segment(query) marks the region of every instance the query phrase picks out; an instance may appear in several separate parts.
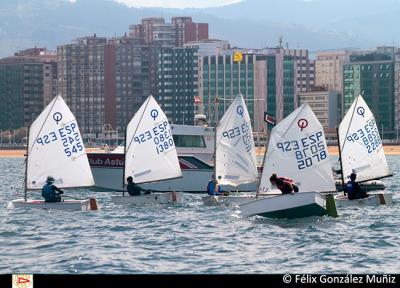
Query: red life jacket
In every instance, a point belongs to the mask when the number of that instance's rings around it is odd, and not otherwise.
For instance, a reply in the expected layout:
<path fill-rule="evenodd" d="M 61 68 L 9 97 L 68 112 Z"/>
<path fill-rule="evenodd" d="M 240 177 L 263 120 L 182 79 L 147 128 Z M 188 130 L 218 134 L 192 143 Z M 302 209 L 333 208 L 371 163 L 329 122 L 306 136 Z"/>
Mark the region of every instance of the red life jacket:
<path fill-rule="evenodd" d="M 284 181 L 290 182 L 291 184 L 295 182 L 291 179 L 286 177 L 277 177 L 280 179 Z"/>

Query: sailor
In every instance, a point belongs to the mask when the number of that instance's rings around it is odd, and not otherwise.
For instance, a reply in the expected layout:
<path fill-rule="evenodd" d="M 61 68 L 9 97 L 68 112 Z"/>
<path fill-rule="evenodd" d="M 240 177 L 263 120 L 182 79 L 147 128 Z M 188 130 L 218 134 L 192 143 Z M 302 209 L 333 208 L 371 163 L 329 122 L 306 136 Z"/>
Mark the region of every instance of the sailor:
<path fill-rule="evenodd" d="M 351 173 L 350 178 L 350 182 L 349 180 L 345 187 L 346 189 L 347 195 L 349 200 L 364 198 L 367 198 L 369 195 L 365 192 L 367 191 L 362 191 L 359 184 L 355 181 L 357 176 L 356 173 Z"/>
<path fill-rule="evenodd" d="M 293 194 L 298 192 L 299 191 L 298 187 L 294 182 L 292 179 L 285 177 L 276 177 L 278 176 L 274 173 L 273 173 L 270 178 L 270 180 L 271 184 L 277 187 L 282 193 L 283 194 L 289 194 L 289 193 Z"/>
<path fill-rule="evenodd" d="M 134 196 L 140 196 L 142 191 L 145 192 L 142 194 L 149 194 L 151 193 L 150 190 L 147 190 L 140 187 L 140 186 L 133 182 L 133 178 L 130 176 L 128 177 L 127 178 L 127 183 L 128 181 L 127 190 L 129 195 Z"/>
<path fill-rule="evenodd" d="M 218 184 L 218 180 L 215 179 L 215 175 L 212 175 L 212 179 L 208 182 L 207 189 L 208 196 L 209 195 L 216 196 L 223 195 L 220 185 Z"/>
<path fill-rule="evenodd" d="M 47 202 L 61 202 L 61 198 L 60 194 L 64 194 L 62 193 L 64 192 L 54 185 L 53 184 L 55 180 L 52 176 L 48 176 L 45 184 L 42 189 L 42 195 L 44 198 L 46 203 Z M 57 191 L 58 193 L 55 192 Z"/>

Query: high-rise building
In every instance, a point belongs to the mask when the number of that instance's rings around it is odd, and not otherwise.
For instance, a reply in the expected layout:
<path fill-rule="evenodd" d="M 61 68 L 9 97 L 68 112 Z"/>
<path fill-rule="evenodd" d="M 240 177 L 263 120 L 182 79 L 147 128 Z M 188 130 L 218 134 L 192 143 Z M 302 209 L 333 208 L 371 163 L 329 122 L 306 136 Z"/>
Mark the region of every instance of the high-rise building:
<path fill-rule="evenodd" d="M 194 121 L 194 102 L 195 98 L 198 94 L 198 61 L 197 48 L 183 48 L 177 47 L 175 48 L 163 48 L 158 56 L 157 91 L 155 95 L 157 99 L 163 108 L 164 112 L 172 123 L 193 125 Z"/>
<path fill-rule="evenodd" d="M 112 73 L 108 74 L 106 70 L 105 64 L 108 60 L 105 57 L 105 49 L 107 42 L 107 38 L 94 36 L 90 37 L 78 38 L 70 44 L 62 45 L 57 47 L 58 65 L 58 75 L 59 91 L 76 117 L 80 127 L 81 133 L 86 134 L 102 133 L 105 124 L 110 124 L 105 121 L 108 113 L 114 114 L 113 107 L 105 104 L 105 98 L 116 97 L 112 95 L 106 95 L 106 90 L 112 93 L 112 89 L 105 88 L 105 83 L 113 84 L 106 80 L 106 77 L 113 77 Z"/>
<path fill-rule="evenodd" d="M 149 75 L 150 91 L 154 96 L 157 92 L 157 77 L 158 73 L 159 61 L 158 63 L 159 55 L 163 48 L 172 48 L 176 46 L 176 35 L 178 34 L 175 28 L 175 24 L 170 23 L 166 23 L 164 18 L 160 17 L 151 17 L 142 19 L 141 24 L 135 24 L 129 26 L 129 36 L 138 39 L 143 40 L 145 44 L 149 45 L 150 50 L 149 51 L 148 59 L 149 63 Z"/>
<path fill-rule="evenodd" d="M 186 42 L 208 39 L 208 23 L 194 23 L 191 17 L 172 17 L 171 23 L 166 23 L 164 18 L 160 17 L 143 18 L 141 24 L 134 24 L 129 26 L 129 36 L 136 38 L 140 38 L 144 39 L 145 43 L 158 46 L 169 47 L 182 47 Z"/>
<path fill-rule="evenodd" d="M 263 49 L 262 52 L 263 55 L 257 56 L 261 59 L 265 59 L 267 63 L 266 80 L 267 78 L 266 93 L 265 97 L 266 101 L 265 111 L 276 118 L 276 122 L 280 122 L 284 118 L 290 114 L 297 106 L 297 79 L 301 79 L 296 75 L 296 62 L 293 56 L 287 55 L 283 48 L 273 48 L 271 49 Z"/>
<path fill-rule="evenodd" d="M 340 91 L 338 92 L 343 93 L 343 65 L 349 61 L 350 52 L 345 50 L 341 51 L 329 51 L 321 52 L 317 53 L 315 63 L 315 85 L 325 87 L 329 90 Z"/>
<path fill-rule="evenodd" d="M 55 53 L 50 52 L 43 48 L 33 48 L 18 52 L 14 56 L 0 59 L 0 129 L 15 129 L 23 127 L 28 127 L 32 122 L 42 111 L 47 104 L 56 96 L 57 90 L 57 65 Z"/>
<path fill-rule="evenodd" d="M 361 55 L 351 55 L 349 63 L 344 65 L 343 70 L 343 86 L 344 90 L 343 99 L 343 111 L 345 114 L 356 97 L 361 94 L 374 114 L 378 128 L 382 135 L 382 138 L 394 138 L 396 125 L 395 123 L 397 111 L 396 110 L 394 74 L 395 68 L 395 62 L 391 55 L 374 52 Z"/>
<path fill-rule="evenodd" d="M 296 65 L 296 82 L 297 92 L 301 92 L 310 91 L 314 87 L 315 83 L 315 61 L 310 59 L 309 58 L 309 53 L 307 49 L 283 49 L 284 55 L 287 56 L 291 56 L 294 61 Z"/>
<path fill-rule="evenodd" d="M 299 105 L 306 103 L 308 103 L 312 109 L 314 113 L 325 129 L 330 128 L 332 129 L 337 127 L 341 118 L 341 94 L 336 91 L 329 91 L 324 87 L 320 87 L 316 86 L 311 90 L 313 91 L 301 92 L 298 93 L 299 101 L 298 99 Z"/>
<path fill-rule="evenodd" d="M 188 42 L 186 40 L 187 36 L 185 32 L 185 28 L 187 25 L 192 23 L 192 18 L 190 17 L 172 17 L 171 21 L 172 23 L 175 27 L 175 46 L 178 47 L 182 47 L 184 43 Z"/>
<path fill-rule="evenodd" d="M 80 124 L 81 131 L 85 136 L 98 137 L 107 137 L 110 131 L 117 132 L 120 138 L 124 135 L 125 127 L 147 97 L 151 94 L 150 79 L 150 46 L 144 43 L 144 39 L 125 36 L 108 40 L 103 37 L 92 36 L 78 39 L 71 44 L 63 45 L 58 47 L 58 57 L 60 65 L 59 82 L 60 90 Z"/>
<path fill-rule="evenodd" d="M 146 44 L 157 46 L 168 47 L 174 47 L 176 42 L 175 37 L 176 34 L 175 29 L 175 25 L 171 23 L 166 23 L 164 18 L 160 17 L 142 18 L 142 24 L 129 25 L 129 36 L 135 38 L 143 39 Z"/>
<path fill-rule="evenodd" d="M 110 101 L 104 104 L 114 107 L 114 113 L 109 113 L 111 119 L 106 119 L 106 123 L 110 123 L 114 127 L 123 134 L 128 123 L 136 112 L 144 102 L 147 97 L 151 94 L 149 78 L 149 58 L 150 50 L 149 45 L 144 44 L 143 40 L 130 37 L 122 37 L 109 40 L 106 49 L 106 59 L 110 59 L 109 63 L 111 67 L 106 67 L 106 71 L 111 74 L 107 79 L 111 82 L 108 86 L 113 90 L 105 94 L 110 96 L 115 95 L 115 97 L 110 97 Z"/>
<path fill-rule="evenodd" d="M 196 48 L 198 52 L 198 63 L 199 61 L 198 70 L 198 77 L 197 81 L 198 85 L 198 94 L 195 101 L 195 114 L 205 114 L 203 102 L 203 90 L 204 92 L 203 85 L 203 67 L 202 63 L 204 56 L 208 56 L 217 55 L 217 56 L 225 54 L 227 55 L 231 55 L 233 51 L 230 51 L 230 45 L 228 41 L 215 39 L 206 39 L 208 40 L 191 41 L 184 44 L 184 47 L 189 48 Z"/>
<path fill-rule="evenodd" d="M 183 45 L 185 47 L 193 48 L 197 48 L 198 50 L 198 55 L 199 57 L 211 55 L 220 55 L 224 53 L 224 51 L 229 51 L 230 47 L 230 45 L 228 41 L 216 39 L 206 39 L 208 40 L 204 40 L 192 41 L 188 42 Z"/>
<path fill-rule="evenodd" d="M 259 131 L 263 130 L 263 109 L 265 101 L 265 81 L 266 61 L 263 59 L 258 59 L 258 56 L 254 54 L 243 54 L 243 58 L 241 62 L 235 62 L 233 58 L 234 49 L 220 55 L 204 56 L 199 59 L 199 71 L 202 75 L 202 82 L 198 89 L 203 90 L 199 94 L 201 99 L 204 113 L 207 117 L 212 125 L 215 125 L 217 118 L 220 119 L 231 103 L 240 92 L 243 95 L 251 118 L 253 121 L 252 125 L 254 130 Z M 215 109 L 219 109 L 217 114 Z"/>
<path fill-rule="evenodd" d="M 163 17 L 151 17 L 142 19 L 141 24 L 129 25 L 129 36 L 136 39 L 142 39 L 145 44 L 149 45 L 148 60 L 148 82 L 150 86 L 150 93 L 157 97 L 167 109 L 167 115 L 174 123 L 193 123 L 194 111 L 193 104 L 194 100 L 194 96 L 197 96 L 197 90 L 192 87 L 193 83 L 198 83 L 197 62 L 192 59 L 194 48 L 196 48 L 196 56 L 198 48 L 194 47 L 181 50 L 174 48 L 180 48 L 187 42 L 208 39 L 208 24 L 204 23 L 194 23 L 191 17 L 172 17 L 171 23 L 167 23 Z M 192 75 L 196 75 L 197 78 L 192 81 Z M 183 98 L 190 97 L 190 103 Z M 182 58 L 175 58 L 176 53 Z M 192 68 L 194 63 L 197 68 Z M 173 87 L 166 87 L 169 85 L 173 85 Z M 182 55 L 182 51 L 187 51 Z M 189 74 L 186 77 L 185 72 Z M 178 94 L 174 95 L 172 91 Z"/>
<path fill-rule="evenodd" d="M 202 101 L 202 107 L 200 111 L 206 115 L 211 122 L 215 124 L 215 98 L 221 99 L 218 105 L 218 117 L 219 119 L 229 106 L 230 102 L 240 91 L 245 97 L 250 115 L 253 120 L 254 131 L 261 131 L 265 128 L 264 119 L 264 111 L 273 116 L 278 122 L 291 113 L 297 106 L 297 83 L 295 79 L 299 79 L 307 73 L 297 75 L 295 57 L 289 54 L 301 55 L 291 51 L 286 52 L 281 48 L 251 49 L 227 49 L 221 43 L 209 45 L 206 41 L 199 41 L 204 56 L 199 58 L 199 96 Z M 233 62 L 234 51 L 242 51 L 243 58 L 242 62 Z M 304 61 L 302 57 L 298 56 L 297 61 Z M 185 45 L 192 45 L 191 41 Z"/>

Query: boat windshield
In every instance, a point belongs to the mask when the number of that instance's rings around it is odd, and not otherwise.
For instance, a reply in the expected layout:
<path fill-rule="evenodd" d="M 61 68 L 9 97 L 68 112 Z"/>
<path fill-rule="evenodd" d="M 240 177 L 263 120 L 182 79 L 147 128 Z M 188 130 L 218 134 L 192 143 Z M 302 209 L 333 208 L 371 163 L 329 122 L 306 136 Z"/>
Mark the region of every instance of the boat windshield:
<path fill-rule="evenodd" d="M 205 148 L 206 146 L 203 135 L 173 135 L 173 137 L 176 147 L 187 148 Z"/>

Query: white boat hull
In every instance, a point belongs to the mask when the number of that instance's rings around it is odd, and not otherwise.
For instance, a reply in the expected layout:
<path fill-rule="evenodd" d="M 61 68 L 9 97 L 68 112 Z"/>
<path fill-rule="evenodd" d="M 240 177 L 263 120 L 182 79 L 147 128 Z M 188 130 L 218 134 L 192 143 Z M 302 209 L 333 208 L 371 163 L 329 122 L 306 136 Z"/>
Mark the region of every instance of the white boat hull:
<path fill-rule="evenodd" d="M 179 203 L 183 203 L 183 197 L 184 199 L 183 193 L 177 192 L 165 192 L 163 193 L 156 193 L 148 194 L 137 196 L 111 196 L 112 202 L 117 205 L 143 205 L 162 204 Z"/>
<path fill-rule="evenodd" d="M 301 193 L 289 194 L 274 196 L 260 198 L 249 202 L 243 203 L 239 205 L 240 212 L 242 216 L 247 217 L 257 215 L 270 218 L 299 218 L 313 216 L 322 216 L 327 214 L 326 205 L 326 198 L 318 192 L 303 192 Z"/>
<path fill-rule="evenodd" d="M 182 169 L 182 178 L 177 178 L 175 179 L 149 183 L 139 185 L 143 188 L 156 191 L 171 191 L 171 190 L 183 192 L 201 193 L 205 193 L 206 191 L 207 184 L 213 174 L 213 169 L 188 169 L 186 170 Z M 92 167 L 92 170 L 95 181 L 97 187 L 108 189 L 115 191 L 121 190 L 121 183 L 123 168 Z M 240 185 L 237 187 L 221 185 L 221 188 L 225 191 L 255 191 L 257 188 L 256 182 L 248 184 Z"/>
<path fill-rule="evenodd" d="M 392 198 L 393 194 L 389 192 L 379 191 L 381 192 L 370 192 L 368 193 L 370 196 L 366 198 L 349 200 L 347 196 L 343 195 L 336 195 L 335 198 L 336 202 L 339 207 L 350 206 L 356 206 L 354 205 L 363 206 L 388 205 L 392 205 Z"/>
<path fill-rule="evenodd" d="M 203 203 L 208 206 L 223 205 L 231 206 L 235 206 L 243 203 L 251 201 L 256 200 L 256 196 L 254 195 L 240 195 L 234 196 L 236 195 L 228 196 L 215 196 L 207 195 L 209 196 L 202 197 Z"/>
<path fill-rule="evenodd" d="M 75 211 L 80 211 L 97 210 L 97 203 L 96 205 L 96 209 L 94 209 L 93 204 L 90 203 L 91 199 L 79 200 L 65 200 L 61 202 L 46 202 L 43 200 L 39 200 L 27 199 L 27 202 L 23 199 L 12 200 L 9 204 L 9 207 L 14 208 L 26 208 L 43 209 L 52 210 Z"/>

